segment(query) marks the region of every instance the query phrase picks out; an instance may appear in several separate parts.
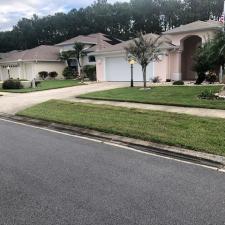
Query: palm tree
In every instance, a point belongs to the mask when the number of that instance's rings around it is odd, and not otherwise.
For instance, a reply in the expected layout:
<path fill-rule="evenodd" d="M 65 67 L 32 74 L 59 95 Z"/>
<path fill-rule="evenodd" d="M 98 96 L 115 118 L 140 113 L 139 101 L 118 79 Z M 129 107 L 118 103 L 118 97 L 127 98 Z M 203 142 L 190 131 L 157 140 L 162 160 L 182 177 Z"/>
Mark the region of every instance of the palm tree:
<path fill-rule="evenodd" d="M 159 36 L 151 35 L 147 36 L 143 35 L 143 33 L 139 32 L 137 38 L 133 40 L 133 42 L 128 45 L 125 49 L 127 53 L 128 54 L 133 56 L 131 57 L 134 57 L 136 62 L 141 65 L 142 69 L 143 76 L 144 88 L 146 88 L 147 87 L 146 82 L 146 71 L 147 67 L 151 62 L 159 60 L 159 56 L 161 53 L 160 45 L 163 43 L 158 39 L 162 38 Z"/>
<path fill-rule="evenodd" d="M 78 65 L 80 69 L 80 70 L 79 74 L 83 82 L 84 78 L 83 73 L 83 69 L 82 60 L 81 62 L 82 57 L 84 54 L 84 50 L 85 44 L 79 42 L 75 42 L 73 48 L 74 50 L 65 51 L 60 53 L 60 57 L 62 60 L 66 60 L 66 61 L 72 58 L 75 58 L 77 61 Z"/>

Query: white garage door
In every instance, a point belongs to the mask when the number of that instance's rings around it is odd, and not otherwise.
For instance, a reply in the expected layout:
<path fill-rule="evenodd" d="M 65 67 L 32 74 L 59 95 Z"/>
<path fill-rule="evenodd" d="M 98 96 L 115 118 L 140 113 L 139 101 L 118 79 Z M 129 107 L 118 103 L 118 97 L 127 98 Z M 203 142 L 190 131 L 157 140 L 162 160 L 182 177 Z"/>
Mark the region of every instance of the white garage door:
<path fill-rule="evenodd" d="M 109 57 L 111 58 L 106 58 L 105 67 L 105 80 L 108 81 L 130 81 L 131 77 L 131 67 L 125 59 L 125 57 Z M 134 81 L 143 81 L 143 78 L 141 66 L 137 64 L 135 64 L 134 67 Z M 154 76 L 153 67 L 153 63 L 151 63 L 147 68 L 147 81 L 150 81 Z"/>

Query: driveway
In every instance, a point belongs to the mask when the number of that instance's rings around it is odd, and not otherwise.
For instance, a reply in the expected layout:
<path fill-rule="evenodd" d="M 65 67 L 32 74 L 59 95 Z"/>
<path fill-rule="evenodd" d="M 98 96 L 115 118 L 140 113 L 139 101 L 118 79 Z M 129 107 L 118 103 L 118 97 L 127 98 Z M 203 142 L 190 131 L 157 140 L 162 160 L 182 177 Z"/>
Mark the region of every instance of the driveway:
<path fill-rule="evenodd" d="M 75 225 L 159 225 L 209 225 L 213 224 L 224 225 L 225 217 L 225 174 L 208 168 L 156 156 L 144 154 L 115 146 L 107 145 L 99 142 L 95 142 L 57 133 L 12 123 L 0 120 L 0 224 L 15 225 Z"/>
<path fill-rule="evenodd" d="M 0 93 L 4 96 L 0 96 L 0 113 L 4 113 L 13 114 L 30 106 L 52 99 L 67 99 L 78 95 L 96 91 L 107 90 L 115 88 L 124 87 L 129 85 L 128 83 L 112 82 L 106 82 L 102 83 L 97 83 L 86 85 L 77 86 L 65 88 L 49 90 L 45 91 L 41 91 L 29 93 L 4 93 L 6 92 Z"/>

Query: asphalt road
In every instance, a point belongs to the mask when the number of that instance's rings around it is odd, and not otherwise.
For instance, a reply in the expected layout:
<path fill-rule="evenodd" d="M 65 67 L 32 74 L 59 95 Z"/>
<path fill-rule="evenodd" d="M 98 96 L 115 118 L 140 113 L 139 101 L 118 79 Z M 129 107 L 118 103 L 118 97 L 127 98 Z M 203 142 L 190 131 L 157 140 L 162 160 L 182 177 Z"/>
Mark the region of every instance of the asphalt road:
<path fill-rule="evenodd" d="M 42 130 L 6 122 L 0 120 L 0 225 L 7 225 L 118 225 L 212 225 L 220 225 L 225 224 L 225 174 L 208 168 L 144 154 L 121 148 Z"/>

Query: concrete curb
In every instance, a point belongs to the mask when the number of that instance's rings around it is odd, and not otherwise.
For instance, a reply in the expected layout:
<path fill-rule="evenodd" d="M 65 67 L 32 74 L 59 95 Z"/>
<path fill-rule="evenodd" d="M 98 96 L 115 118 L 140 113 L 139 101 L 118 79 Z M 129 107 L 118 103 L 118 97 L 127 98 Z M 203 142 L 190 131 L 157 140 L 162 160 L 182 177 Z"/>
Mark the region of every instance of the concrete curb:
<path fill-rule="evenodd" d="M 130 147 L 137 148 L 142 151 L 156 154 L 170 157 L 192 162 L 198 164 L 200 164 L 215 167 L 219 169 L 225 169 L 225 157 L 220 156 L 206 153 L 199 152 L 177 147 L 169 146 L 161 144 L 153 143 L 148 141 L 144 141 L 132 138 L 125 137 L 117 135 L 111 134 L 106 133 L 93 130 L 74 126 L 60 124 L 26 117 L 10 115 L 6 114 L 0 114 L 0 118 L 23 123 L 36 126 L 43 128 L 48 128 L 54 130 L 71 134 L 83 136 L 93 138 L 100 140 L 104 142 L 110 142 Z"/>

